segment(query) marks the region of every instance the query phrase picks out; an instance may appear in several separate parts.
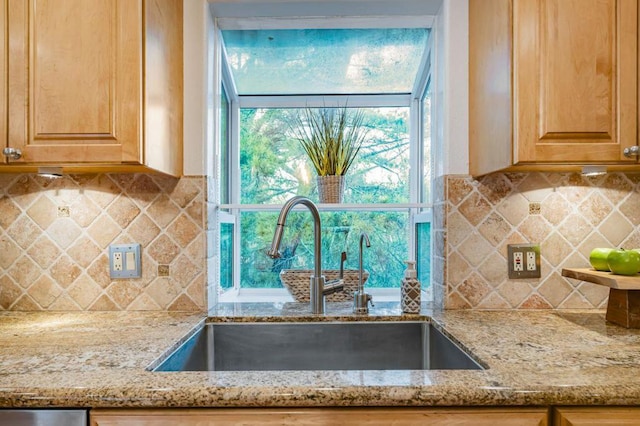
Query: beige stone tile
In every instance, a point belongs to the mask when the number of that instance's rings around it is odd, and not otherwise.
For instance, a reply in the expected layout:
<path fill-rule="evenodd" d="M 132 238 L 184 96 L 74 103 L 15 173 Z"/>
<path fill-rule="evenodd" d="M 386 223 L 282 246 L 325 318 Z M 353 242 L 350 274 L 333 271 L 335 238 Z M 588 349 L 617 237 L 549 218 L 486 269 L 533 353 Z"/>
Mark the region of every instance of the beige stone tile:
<path fill-rule="evenodd" d="M 37 200 L 27 211 L 28 216 L 32 219 L 45 231 L 57 218 L 57 208 L 55 204 L 45 196 L 40 196 Z"/>
<path fill-rule="evenodd" d="M 23 294 L 11 307 L 11 311 L 38 311 L 42 310 L 40 306 L 27 294 Z"/>
<path fill-rule="evenodd" d="M 636 230 L 629 235 L 629 237 L 624 240 L 621 245 L 623 247 L 640 248 L 640 227 L 636 227 Z"/>
<path fill-rule="evenodd" d="M 171 265 L 171 276 L 178 285 L 183 288 L 187 288 L 193 279 L 201 272 L 201 268 L 197 266 L 192 262 L 184 255 L 180 255 Z"/>
<path fill-rule="evenodd" d="M 203 185 L 200 178 L 189 179 L 191 178 L 182 178 L 177 183 L 174 188 L 170 191 L 169 196 L 179 207 L 184 208 L 195 199 L 202 196 Z"/>
<path fill-rule="evenodd" d="M 554 192 L 547 197 L 543 203 L 541 203 L 541 213 L 548 222 L 553 225 L 559 225 L 573 210 L 572 205 L 558 192 Z"/>
<path fill-rule="evenodd" d="M 109 285 L 105 292 L 109 297 L 119 308 L 124 310 L 140 295 L 142 291 L 139 287 L 129 280 L 118 280 Z"/>
<path fill-rule="evenodd" d="M 202 229 L 184 214 L 182 214 L 167 228 L 167 234 L 183 248 L 190 244 L 196 237 L 202 233 Z"/>
<path fill-rule="evenodd" d="M 447 200 L 455 206 L 458 206 L 461 201 L 474 191 L 474 187 L 471 183 L 470 178 L 450 177 L 446 181 L 446 186 Z"/>
<path fill-rule="evenodd" d="M 140 212 L 140 210 L 130 199 L 123 195 L 120 195 L 107 209 L 107 211 L 111 217 L 121 228 L 125 228 L 129 226 L 133 220 L 137 217 Z"/>
<path fill-rule="evenodd" d="M 140 311 L 159 310 L 163 309 L 149 296 L 145 293 L 142 293 L 128 306 L 127 311 Z"/>
<path fill-rule="evenodd" d="M 67 294 L 84 310 L 88 309 L 91 304 L 102 294 L 102 288 L 89 277 L 83 274 L 67 289 Z"/>
<path fill-rule="evenodd" d="M 529 212 L 528 208 L 530 203 L 519 193 L 516 193 L 509 196 L 496 206 L 497 211 L 507 222 L 513 226 L 517 226 L 528 216 Z"/>
<path fill-rule="evenodd" d="M 533 293 L 518 307 L 521 309 L 550 309 L 551 305 L 542 297 L 538 294 Z"/>
<path fill-rule="evenodd" d="M 530 173 L 520 183 L 516 189 L 530 202 L 541 202 L 553 192 L 553 187 L 542 173 Z"/>
<path fill-rule="evenodd" d="M 135 178 L 127 190 L 127 194 L 140 206 L 144 208 L 152 201 L 156 198 L 161 191 L 159 187 L 149 175 L 145 174 L 138 174 Z"/>
<path fill-rule="evenodd" d="M 107 288 L 111 283 L 108 253 L 103 253 L 99 255 L 87 269 L 87 273 L 90 278 L 98 285 L 103 288 Z"/>
<path fill-rule="evenodd" d="M 82 271 L 79 266 L 74 263 L 67 255 L 62 255 L 51 267 L 49 271 L 50 275 L 62 288 L 66 288 L 74 282 L 80 275 Z"/>
<path fill-rule="evenodd" d="M 456 289 L 458 293 L 464 297 L 472 306 L 476 306 L 493 290 L 485 281 L 482 277 L 475 273 L 472 273 L 469 277 L 462 282 Z"/>
<path fill-rule="evenodd" d="M 472 225 L 477 226 L 491 211 L 491 206 L 478 192 L 474 192 L 469 196 L 459 205 L 458 210 Z"/>
<path fill-rule="evenodd" d="M 569 285 L 566 279 L 562 277 L 557 273 L 553 273 L 537 289 L 538 293 L 548 301 L 552 308 L 556 308 L 570 295 L 573 290 L 573 286 Z"/>
<path fill-rule="evenodd" d="M 90 311 L 116 311 L 120 310 L 116 304 L 106 295 L 102 294 L 89 308 Z"/>
<path fill-rule="evenodd" d="M 27 256 L 23 255 L 8 269 L 8 273 L 15 282 L 24 288 L 28 288 L 41 274 L 41 268 Z"/>
<path fill-rule="evenodd" d="M 70 205 L 70 216 L 80 227 L 85 228 L 89 226 L 100 214 L 101 210 L 95 203 L 91 201 L 89 197 L 81 196 L 74 203 Z"/>
<path fill-rule="evenodd" d="M 154 280 L 151 283 L 148 287 L 146 292 L 161 308 L 166 309 L 181 293 L 181 287 L 175 283 L 171 278 L 159 277 Z"/>
<path fill-rule="evenodd" d="M 14 261 L 21 255 L 21 251 L 19 246 L 3 232 L 0 236 L 0 267 L 6 271 Z"/>
<path fill-rule="evenodd" d="M 108 175 L 118 186 L 120 188 L 125 192 L 126 192 L 136 178 L 137 174 L 123 173 L 114 173 Z"/>
<path fill-rule="evenodd" d="M 63 294 L 55 300 L 49 307 L 48 310 L 57 311 L 78 311 L 82 309 L 73 301 L 73 299 L 66 294 Z"/>
<path fill-rule="evenodd" d="M 16 180 L 21 176 L 20 174 L 10 173 L 0 173 L 0 195 L 4 190 L 5 188 L 9 188 L 13 183 Z"/>
<path fill-rule="evenodd" d="M 23 209 L 27 209 L 40 195 L 41 187 L 27 174 L 23 174 L 18 177 L 6 191 L 7 195 L 11 196 L 12 201 Z"/>
<path fill-rule="evenodd" d="M 546 240 L 541 243 L 541 254 L 551 265 L 556 266 L 560 265 L 564 260 L 567 257 L 572 253 L 572 248 L 559 233 L 553 232 Z"/>
<path fill-rule="evenodd" d="M 507 280 L 499 287 L 497 289 L 498 294 L 513 308 L 518 307 L 525 299 L 531 295 L 532 289 L 526 281 L 520 280 Z"/>
<path fill-rule="evenodd" d="M 548 237 L 548 236 L 552 230 L 552 228 L 544 218 L 540 215 L 529 215 L 521 224 L 518 228 L 518 230 L 527 241 L 533 243 L 539 243 Z"/>
<path fill-rule="evenodd" d="M 179 247 L 169 238 L 165 234 L 161 235 L 154 241 L 151 244 L 148 248 L 147 252 L 154 261 L 160 264 L 170 264 L 176 257 L 180 251 Z"/>
<path fill-rule="evenodd" d="M 172 311 L 185 311 L 196 312 L 201 310 L 199 306 L 185 294 L 181 294 L 175 301 L 168 306 L 167 310 Z"/>
<path fill-rule="evenodd" d="M 67 250 L 67 254 L 79 265 L 84 268 L 88 267 L 89 265 L 103 253 L 102 249 L 86 237 L 81 237 Z"/>
<path fill-rule="evenodd" d="M 452 293 L 447 294 L 445 304 L 445 309 L 468 309 L 472 307 L 472 305 L 462 297 L 459 293 L 455 292 L 450 292 Z"/>
<path fill-rule="evenodd" d="M 497 292 L 492 292 L 484 299 L 477 306 L 477 308 L 482 309 L 510 309 L 511 307 L 508 302 L 503 299 Z"/>
<path fill-rule="evenodd" d="M 460 283 L 471 273 L 471 268 L 467 261 L 461 256 L 456 252 L 452 252 L 449 256 L 447 260 L 446 267 L 446 283 L 452 283 L 457 286 Z"/>
<path fill-rule="evenodd" d="M 601 247 L 605 248 L 614 246 L 614 244 L 609 241 L 605 238 L 598 232 L 594 232 L 589 235 L 585 239 L 578 248 L 579 253 L 588 261 L 591 250 L 595 248 Z"/>
<path fill-rule="evenodd" d="M 506 259 L 494 250 L 490 253 L 487 256 L 483 263 L 478 267 L 478 271 L 486 281 L 494 287 L 498 287 L 507 277 L 507 263 Z"/>
<path fill-rule="evenodd" d="M 495 248 L 487 242 L 480 234 L 474 232 L 458 247 L 458 251 L 471 265 L 476 266 L 483 262 L 491 251 Z"/>
<path fill-rule="evenodd" d="M 598 307 L 604 301 L 608 298 L 609 292 L 609 288 L 604 286 L 586 282 L 584 282 L 578 287 L 577 291 L 594 307 Z"/>
<path fill-rule="evenodd" d="M 108 247 L 108 246 L 122 231 L 118 224 L 107 215 L 102 215 L 95 220 L 95 221 L 87 230 L 87 234 L 103 249 Z"/>
<path fill-rule="evenodd" d="M 47 229 L 47 234 L 60 248 L 65 249 L 75 242 L 80 236 L 82 231 L 74 221 L 69 218 L 59 218 L 51 224 Z"/>
<path fill-rule="evenodd" d="M 479 192 L 493 205 L 497 205 L 504 201 L 509 195 L 513 189 L 511 182 L 501 173 L 494 173 L 485 176 L 481 179 L 478 188 Z"/>
<path fill-rule="evenodd" d="M 197 237 L 193 241 L 190 245 L 183 250 L 183 253 L 187 255 L 196 265 L 201 271 L 204 267 L 205 251 L 207 249 L 206 244 L 206 239 L 204 234 L 200 232 Z"/>
<path fill-rule="evenodd" d="M 186 288 L 186 293 L 190 298 L 197 306 L 199 311 L 204 311 L 206 307 L 206 277 L 205 273 L 200 273 L 191 283 L 187 289 Z"/>
<path fill-rule="evenodd" d="M 180 214 L 180 210 L 176 204 L 165 194 L 161 194 L 158 198 L 154 200 L 148 208 L 147 213 L 155 223 L 162 228 L 166 227 Z"/>
<path fill-rule="evenodd" d="M 91 200 L 102 209 L 106 208 L 110 204 L 112 203 L 121 192 L 120 188 L 116 184 L 107 174 L 99 174 L 92 180 L 84 185 L 84 195 Z"/>
<path fill-rule="evenodd" d="M 145 214 L 140 214 L 127 229 L 128 234 L 133 238 L 133 240 L 139 243 L 143 246 L 147 245 L 158 236 L 161 231 L 149 217 Z"/>
<path fill-rule="evenodd" d="M 4 196 L 0 196 L 0 229 L 8 229 L 18 218 L 22 212 L 14 202 L 8 197 Z"/>
<path fill-rule="evenodd" d="M 626 218 L 616 211 L 613 211 L 598 228 L 598 230 L 609 242 L 610 240 L 612 246 L 619 247 L 622 243 L 633 231 L 634 227 Z M 640 209 L 640 205 L 638 205 L 638 209 Z"/>
<path fill-rule="evenodd" d="M 197 199 L 190 203 L 185 210 L 188 215 L 200 228 L 205 229 L 205 219 L 204 208 L 205 204 L 199 199 Z"/>
<path fill-rule="evenodd" d="M 580 204 L 578 208 L 583 218 L 595 226 L 599 225 L 610 213 L 612 209 L 611 205 L 603 196 L 596 192 L 591 194 Z"/>
<path fill-rule="evenodd" d="M 582 241 L 593 231 L 593 226 L 579 215 L 574 213 L 566 218 L 558 228 L 558 232 L 570 243 L 575 247 L 579 246 Z"/>
<path fill-rule="evenodd" d="M 45 275 L 41 275 L 39 279 L 34 282 L 28 289 L 28 293 L 33 300 L 45 311 L 62 293 L 62 290 L 52 279 Z"/>
<path fill-rule="evenodd" d="M 483 237 L 493 246 L 498 246 L 504 239 L 507 236 L 512 233 L 512 227 L 502 216 L 494 212 L 493 212 L 478 226 L 478 230 Z"/>
<path fill-rule="evenodd" d="M 560 304 L 559 309 L 590 309 L 595 307 L 578 292 L 574 291 Z"/>
<path fill-rule="evenodd" d="M 602 193 L 603 196 L 615 205 L 619 204 L 632 190 L 633 192 L 634 184 L 630 181 L 629 181 L 623 173 L 608 173 L 604 178 Z"/>
<path fill-rule="evenodd" d="M 21 215 L 9 226 L 7 228 L 7 233 L 22 249 L 26 249 L 41 235 L 42 231 L 36 223 L 26 215 Z"/>
<path fill-rule="evenodd" d="M 46 236 L 44 235 L 39 238 L 36 241 L 30 248 L 27 253 L 40 267 L 47 268 L 60 256 L 61 252 L 60 249 Z"/>
<path fill-rule="evenodd" d="M 4 310 L 8 310 L 13 303 L 17 300 L 24 294 L 24 290 L 19 286 L 10 278 L 6 275 L 0 275 L 0 309 Z"/>
<path fill-rule="evenodd" d="M 452 212 L 447 219 L 447 241 L 452 247 L 456 247 L 460 245 L 468 236 L 472 232 L 473 228 L 463 216 L 457 212 Z"/>
<path fill-rule="evenodd" d="M 636 226 L 640 226 L 640 192 L 636 191 L 629 194 L 627 198 L 620 204 L 619 210 L 630 222 Z"/>

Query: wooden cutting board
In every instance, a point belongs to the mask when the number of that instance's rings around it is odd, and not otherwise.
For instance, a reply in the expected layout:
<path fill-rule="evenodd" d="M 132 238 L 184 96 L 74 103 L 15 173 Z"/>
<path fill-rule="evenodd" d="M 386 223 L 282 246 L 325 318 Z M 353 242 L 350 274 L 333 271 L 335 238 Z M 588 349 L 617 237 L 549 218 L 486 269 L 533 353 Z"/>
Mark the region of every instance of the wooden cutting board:
<path fill-rule="evenodd" d="M 597 271 L 590 268 L 565 268 L 561 270 L 563 276 L 593 283 L 616 289 L 627 290 L 640 290 L 640 273 L 633 276 L 618 275 L 608 272 Z"/>

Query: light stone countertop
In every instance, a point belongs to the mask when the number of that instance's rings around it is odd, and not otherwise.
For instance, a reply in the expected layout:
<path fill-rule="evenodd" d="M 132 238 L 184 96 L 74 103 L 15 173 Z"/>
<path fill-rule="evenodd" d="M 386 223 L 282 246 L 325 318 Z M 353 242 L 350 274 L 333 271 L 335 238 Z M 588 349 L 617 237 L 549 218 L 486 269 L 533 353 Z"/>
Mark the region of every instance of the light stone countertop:
<path fill-rule="evenodd" d="M 640 330 L 629 330 L 605 323 L 603 311 L 433 311 L 425 308 L 422 316 L 402 316 L 396 304 L 379 303 L 366 320 L 410 320 L 430 318 L 489 368 L 483 371 L 396 371 L 175 372 L 170 373 L 150 372 L 145 369 L 186 335 L 202 325 L 205 316 L 185 313 L 121 312 L 66 313 L 0 312 L 0 407 L 175 407 L 378 406 L 565 405 L 640 405 Z M 210 321 L 316 321 L 353 320 L 349 303 L 328 304 L 326 316 L 312 316 L 306 304 L 285 303 L 281 304 L 227 304 L 220 306 Z"/>

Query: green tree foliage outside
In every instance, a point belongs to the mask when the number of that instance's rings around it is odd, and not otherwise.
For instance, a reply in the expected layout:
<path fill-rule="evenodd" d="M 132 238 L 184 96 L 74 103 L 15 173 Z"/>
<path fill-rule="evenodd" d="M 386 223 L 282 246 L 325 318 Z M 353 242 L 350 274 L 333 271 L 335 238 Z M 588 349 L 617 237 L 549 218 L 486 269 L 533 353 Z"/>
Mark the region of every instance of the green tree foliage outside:
<path fill-rule="evenodd" d="M 291 131 L 292 114 L 299 114 L 299 109 L 241 109 L 240 167 L 241 171 L 241 204 L 282 204 L 293 195 L 303 195 L 317 201 L 315 175 L 303 149 Z M 357 269 L 360 232 L 367 232 L 371 240 L 371 249 L 364 248 L 364 266 L 371 273 L 367 285 L 378 287 L 399 287 L 408 254 L 409 211 L 362 211 L 322 211 L 323 269 L 338 269 L 342 250 L 347 252 L 346 268 Z M 409 203 L 409 155 L 408 108 L 366 108 L 364 121 L 369 128 L 368 137 L 347 176 L 347 188 L 344 198 L 344 203 Z M 313 228 L 310 214 L 306 211 L 294 212 L 288 217 L 281 249 L 283 257 L 274 261 L 264 254 L 271 243 L 278 213 L 246 210 L 241 212 L 241 282 L 243 287 L 256 288 L 282 287 L 278 275 L 281 269 L 311 269 L 313 265 Z"/>

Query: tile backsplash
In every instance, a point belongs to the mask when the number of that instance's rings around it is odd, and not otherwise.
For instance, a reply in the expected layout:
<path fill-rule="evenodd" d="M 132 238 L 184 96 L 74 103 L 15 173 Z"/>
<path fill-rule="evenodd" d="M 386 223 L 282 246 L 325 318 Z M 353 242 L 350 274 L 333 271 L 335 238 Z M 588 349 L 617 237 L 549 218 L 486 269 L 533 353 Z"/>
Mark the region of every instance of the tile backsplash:
<path fill-rule="evenodd" d="M 562 267 L 588 267 L 589 252 L 596 247 L 640 248 L 640 174 L 614 173 L 596 177 L 585 177 L 576 173 L 495 173 L 475 180 L 467 176 L 447 176 L 444 183 L 444 234 L 441 252 L 444 259 L 444 282 L 441 297 L 446 308 L 518 308 L 522 309 L 553 308 L 592 308 L 606 306 L 608 288 L 561 277 Z M 513 280 L 507 279 L 507 244 L 540 243 L 542 278 Z"/>
<path fill-rule="evenodd" d="M 0 174 L 0 310 L 167 310 L 204 311 L 206 307 L 206 275 L 205 264 L 204 205 L 206 196 L 205 179 L 201 177 L 188 177 L 177 179 L 155 174 L 114 174 L 68 175 L 58 179 L 51 179 L 32 174 Z M 139 279 L 109 279 L 108 248 L 110 243 L 141 243 L 143 276 Z"/>

